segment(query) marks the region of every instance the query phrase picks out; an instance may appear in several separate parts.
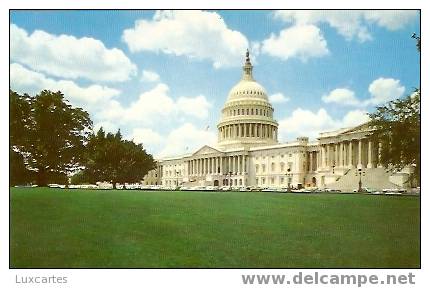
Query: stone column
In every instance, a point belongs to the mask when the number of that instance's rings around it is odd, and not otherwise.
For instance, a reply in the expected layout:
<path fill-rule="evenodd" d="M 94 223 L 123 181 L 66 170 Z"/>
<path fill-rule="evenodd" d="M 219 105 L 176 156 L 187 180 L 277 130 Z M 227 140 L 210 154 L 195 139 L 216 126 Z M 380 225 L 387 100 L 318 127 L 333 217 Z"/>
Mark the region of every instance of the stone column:
<path fill-rule="evenodd" d="M 246 164 L 246 157 L 244 154 L 242 157 L 242 174 L 245 174 L 246 170 L 245 168 Z"/>
<path fill-rule="evenodd" d="M 348 166 L 351 170 L 353 167 L 352 155 L 353 151 L 352 152 L 353 148 L 353 141 L 351 141 L 353 140 L 349 141 L 349 152 L 348 159 L 349 157 L 348 161 L 349 159 L 348 163 L 349 162 Z"/>
<path fill-rule="evenodd" d="M 222 175 L 224 174 L 223 163 L 223 156 L 221 156 L 219 160 L 220 172 L 221 176 Z"/>
<path fill-rule="evenodd" d="M 332 166 L 335 165 L 337 166 L 338 165 L 337 156 L 337 152 L 338 152 L 337 148 L 337 144 L 335 142 L 333 145 L 332 154 L 333 152 L 332 161 Z"/>
<path fill-rule="evenodd" d="M 382 168 L 383 167 L 381 159 L 382 157 L 382 143 L 380 142 L 378 142 L 378 162 L 377 166 L 378 168 Z"/>
<path fill-rule="evenodd" d="M 233 156 L 232 161 L 233 162 L 232 167 L 232 172 L 235 173 L 236 173 L 236 156 Z"/>
<path fill-rule="evenodd" d="M 372 146 L 372 141 L 370 140 L 368 140 L 368 159 L 367 168 L 373 168 L 373 162 L 372 164 L 373 160 L 372 150 L 373 148 L 372 149 L 373 144 Z"/>
<path fill-rule="evenodd" d="M 359 139 L 358 144 L 358 159 L 357 168 L 361 169 L 362 167 L 362 141 L 363 140 Z"/>
<path fill-rule="evenodd" d="M 231 156 L 228 156 L 228 164 L 226 173 L 232 172 L 231 171 Z"/>
<path fill-rule="evenodd" d="M 338 143 L 336 143 L 334 144 L 335 148 L 334 161 L 334 165 L 338 166 L 339 165 L 338 154 L 339 154 Z"/>
<path fill-rule="evenodd" d="M 311 173 L 313 170 L 313 152 L 311 151 L 309 155 L 309 159 L 310 157 L 309 162 L 310 160 L 309 169 Z"/>
<path fill-rule="evenodd" d="M 241 135 L 242 129 L 241 128 L 242 124 L 238 124 L 238 126 L 239 138 L 242 137 L 242 133 Z"/>
<path fill-rule="evenodd" d="M 214 168 L 215 166 L 214 174 L 217 175 L 218 173 L 218 157 L 214 157 Z"/>
<path fill-rule="evenodd" d="M 325 168 L 326 168 L 327 164 L 326 163 L 326 147 L 325 143 L 322 147 L 322 167 Z"/>

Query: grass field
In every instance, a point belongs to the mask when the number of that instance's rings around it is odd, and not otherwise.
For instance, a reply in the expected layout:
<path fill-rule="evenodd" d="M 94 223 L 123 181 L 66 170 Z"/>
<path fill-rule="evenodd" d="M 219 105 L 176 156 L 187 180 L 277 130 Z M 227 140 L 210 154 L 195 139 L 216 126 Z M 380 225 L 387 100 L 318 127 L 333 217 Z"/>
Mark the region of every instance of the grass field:
<path fill-rule="evenodd" d="M 364 195 L 252 193 L 228 192 L 167 192 L 67 190 L 43 188 L 11 188 L 11 225 L 10 262 L 12 267 L 68 268 L 77 267 L 141 267 L 242 267 L 322 268 L 327 267 L 420 267 L 420 234 L 419 197 L 397 197 Z"/>

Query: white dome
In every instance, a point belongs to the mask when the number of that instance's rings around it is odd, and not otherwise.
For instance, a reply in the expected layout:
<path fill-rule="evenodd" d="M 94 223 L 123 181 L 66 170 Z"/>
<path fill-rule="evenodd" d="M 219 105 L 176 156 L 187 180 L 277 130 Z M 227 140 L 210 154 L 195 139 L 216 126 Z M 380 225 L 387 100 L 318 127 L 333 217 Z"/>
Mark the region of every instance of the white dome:
<path fill-rule="evenodd" d="M 224 148 L 239 148 L 272 145 L 277 143 L 277 136 L 278 124 L 273 118 L 273 108 L 268 99 L 267 94 L 263 86 L 256 82 L 252 75 L 253 68 L 249 57 L 249 53 L 247 50 L 245 63 L 243 67 L 243 73 L 242 78 L 230 91 L 227 99 L 221 112 L 221 117 L 217 126 L 218 130 L 218 146 Z"/>
<path fill-rule="evenodd" d="M 244 98 L 252 100 L 256 99 L 260 99 L 265 101 L 269 101 L 268 100 L 267 94 L 264 88 L 260 84 L 255 81 L 251 80 L 245 80 L 243 79 L 238 83 L 230 90 L 229 95 L 227 101 L 242 99 Z"/>

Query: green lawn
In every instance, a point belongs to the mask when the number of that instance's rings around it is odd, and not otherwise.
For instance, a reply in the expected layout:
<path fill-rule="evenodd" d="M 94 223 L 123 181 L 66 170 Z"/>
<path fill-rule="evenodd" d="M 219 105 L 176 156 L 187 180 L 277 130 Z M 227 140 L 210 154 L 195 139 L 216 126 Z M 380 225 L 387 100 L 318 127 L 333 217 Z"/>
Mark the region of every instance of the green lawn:
<path fill-rule="evenodd" d="M 309 268 L 338 267 L 420 267 L 420 235 L 419 197 L 397 197 L 364 195 L 255 193 L 225 192 L 167 192 L 67 190 L 43 188 L 11 188 L 11 233 L 10 254 L 12 267 L 59 267 L 63 268 L 82 267 L 281 267 Z"/>

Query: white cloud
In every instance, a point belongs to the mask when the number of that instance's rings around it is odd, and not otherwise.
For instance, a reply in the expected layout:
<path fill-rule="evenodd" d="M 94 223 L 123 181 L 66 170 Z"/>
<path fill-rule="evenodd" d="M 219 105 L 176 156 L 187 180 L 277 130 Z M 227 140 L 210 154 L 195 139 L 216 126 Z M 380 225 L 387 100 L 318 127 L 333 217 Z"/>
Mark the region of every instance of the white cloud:
<path fill-rule="evenodd" d="M 179 113 L 183 113 L 187 115 L 194 116 L 198 118 L 203 119 L 207 118 L 209 114 L 209 110 L 212 105 L 208 101 L 205 96 L 199 95 L 201 96 L 193 97 L 181 97 L 177 100 L 176 105 L 176 110 L 177 108 Z"/>
<path fill-rule="evenodd" d="M 341 127 L 354 127 L 369 121 L 370 119 L 367 113 L 367 111 L 361 110 L 354 110 L 350 111 L 343 117 Z"/>
<path fill-rule="evenodd" d="M 130 138 L 136 143 L 141 143 L 147 149 L 148 147 L 152 147 L 158 145 L 163 142 L 163 139 L 160 134 L 159 134 L 151 129 L 147 128 L 134 128 L 132 131 Z"/>
<path fill-rule="evenodd" d="M 126 81 L 136 74 L 136 67 L 120 49 L 115 48 L 109 49 L 100 41 L 96 39 L 88 37 L 78 38 L 68 35 L 53 35 L 40 30 L 36 30 L 30 35 L 23 29 L 11 23 L 10 30 L 10 54 L 11 60 L 27 65 L 33 70 L 39 72 L 43 72 L 53 76 L 72 79 L 83 78 L 95 81 Z"/>
<path fill-rule="evenodd" d="M 360 104 L 360 103 L 356 97 L 355 98 L 355 93 L 349 89 L 345 88 L 339 88 L 332 90 L 329 94 L 322 96 L 322 98 L 323 102 L 328 103 L 334 103 L 342 105 L 351 106 L 356 106 Z"/>
<path fill-rule="evenodd" d="M 335 119 L 330 115 L 329 115 L 325 109 L 321 108 L 316 112 L 300 108 L 296 108 L 290 116 L 279 121 L 279 135 L 281 141 L 292 140 L 299 136 L 307 136 L 312 139 L 317 138 L 320 132 L 329 131 L 348 127 L 352 127 L 367 122 L 369 118 L 364 110 L 353 110 L 348 112 L 343 118 Z"/>
<path fill-rule="evenodd" d="M 370 22 L 375 22 L 376 24 L 389 30 L 397 30 L 402 28 L 410 23 L 417 18 L 418 14 L 417 10 L 369 10 L 367 11 L 363 11 L 364 18 Z"/>
<path fill-rule="evenodd" d="M 276 93 L 269 96 L 269 101 L 272 103 L 284 103 L 289 101 L 290 99 L 290 98 L 285 96 L 284 94 L 280 93 Z"/>
<path fill-rule="evenodd" d="M 154 88 L 141 94 L 137 100 L 125 106 L 115 100 L 111 100 L 98 115 L 103 120 L 115 121 L 126 124 L 141 125 L 159 125 L 172 122 L 177 120 L 178 116 L 191 116 L 200 119 L 204 119 L 208 117 L 211 105 L 208 101 L 205 96 L 201 95 L 194 97 L 180 97 L 174 100 L 169 94 L 169 87 L 163 83 L 158 83 Z"/>
<path fill-rule="evenodd" d="M 384 103 L 398 98 L 403 95 L 405 91 L 405 87 L 401 85 L 400 81 L 392 78 L 382 78 L 382 77 L 375 80 L 370 84 L 368 89 L 372 97 L 365 103 L 376 105 Z"/>
<path fill-rule="evenodd" d="M 47 77 L 41 73 L 35 72 L 28 69 L 17 63 L 12 63 L 10 66 L 10 84 L 12 89 L 20 93 L 27 93 L 34 96 L 43 90 L 61 91 L 70 102 L 74 105 L 82 107 L 82 106 L 86 109 L 96 109 L 103 103 L 120 94 L 119 90 L 110 88 L 105 86 L 95 85 L 91 85 L 86 87 L 82 87 L 69 80 L 55 80 Z"/>
<path fill-rule="evenodd" d="M 271 34 L 270 38 L 263 41 L 261 50 L 262 52 L 272 56 L 277 57 L 283 60 L 287 60 L 291 58 L 298 58 L 305 62 L 308 58 L 321 57 L 329 54 L 326 41 L 322 35 L 320 29 L 314 25 L 298 25 L 287 28 L 280 31 L 279 35 Z"/>
<path fill-rule="evenodd" d="M 190 153 L 203 146 L 204 145 L 215 145 L 217 142 L 217 134 L 209 130 L 199 129 L 190 123 L 186 123 L 171 131 L 166 138 L 165 142 L 165 146 L 157 156 L 158 157 L 175 156 L 180 155 L 186 153 Z"/>
<path fill-rule="evenodd" d="M 120 127 L 115 123 L 113 123 L 109 121 L 102 121 L 94 124 L 93 131 L 96 132 L 102 127 L 105 132 L 116 133 Z"/>
<path fill-rule="evenodd" d="M 201 60 L 205 59 L 212 61 L 215 68 L 239 65 L 242 63 L 244 53 L 249 44 L 246 37 L 238 31 L 229 29 L 220 15 L 216 12 L 198 11 L 157 11 L 152 20 L 137 20 L 133 28 L 124 30 L 122 38 L 132 52 L 148 51 L 159 52 L 181 56 L 186 56 Z"/>
<path fill-rule="evenodd" d="M 142 72 L 141 81 L 146 82 L 157 82 L 161 79 L 160 78 L 159 74 L 153 71 L 147 70 L 143 70 Z"/>
<path fill-rule="evenodd" d="M 384 10 L 372 11 L 368 10 L 364 11 L 360 10 L 306 10 L 302 11 L 298 10 L 284 10 L 275 12 L 275 17 L 289 23 L 293 23 L 299 25 L 327 23 L 336 30 L 340 34 L 348 40 L 357 39 L 362 42 L 372 39 L 369 27 L 372 23 L 390 30 L 395 30 L 403 28 L 417 17 L 417 11 L 409 10 Z"/>

